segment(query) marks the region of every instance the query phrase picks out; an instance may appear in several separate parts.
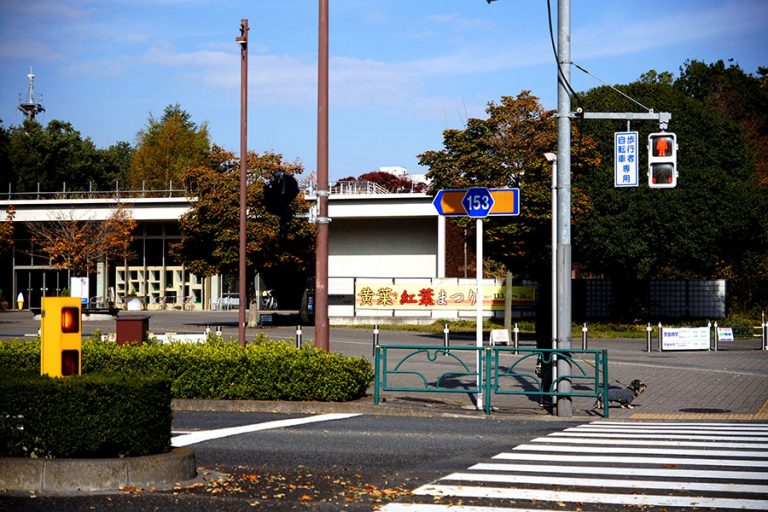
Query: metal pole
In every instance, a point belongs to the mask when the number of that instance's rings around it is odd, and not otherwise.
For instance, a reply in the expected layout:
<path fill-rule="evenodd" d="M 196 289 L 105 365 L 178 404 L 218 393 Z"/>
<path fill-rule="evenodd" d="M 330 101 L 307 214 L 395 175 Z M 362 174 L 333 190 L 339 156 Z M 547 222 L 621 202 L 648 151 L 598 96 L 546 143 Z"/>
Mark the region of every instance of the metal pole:
<path fill-rule="evenodd" d="M 476 314 L 476 346 L 478 349 L 476 352 L 477 388 L 480 389 L 482 381 L 481 370 L 481 362 L 483 342 L 483 285 L 482 281 L 483 275 L 483 246 L 482 242 L 483 234 L 483 220 L 479 217 L 476 221 L 476 269 L 477 291 Z M 476 406 L 478 410 L 483 410 L 483 396 L 482 391 L 477 394 Z"/>
<path fill-rule="evenodd" d="M 517 322 L 514 324 L 513 333 L 513 341 L 515 350 L 514 352 L 515 356 L 518 353 L 517 350 L 519 347 L 519 334 L 520 330 Z"/>
<path fill-rule="evenodd" d="M 719 339 L 718 324 L 716 320 L 714 323 L 714 351 L 718 351 Z M 712 323 L 708 322 L 709 335 L 712 336 Z"/>
<path fill-rule="evenodd" d="M 374 356 L 376 352 L 376 348 L 379 344 L 379 329 L 378 324 L 374 324 L 373 331 L 372 346 L 373 344 L 373 354 Z"/>
<path fill-rule="evenodd" d="M 450 332 L 449 327 L 447 323 L 446 324 L 445 322 L 443 331 L 444 335 L 444 348 L 449 350 L 450 346 L 449 335 Z M 447 355 L 447 353 L 444 354 Z"/>
<path fill-rule="evenodd" d="M 571 50 L 570 45 L 570 28 L 571 23 L 570 0 L 558 0 L 558 150 L 557 157 L 558 162 L 557 181 L 558 191 L 557 202 L 557 345 L 560 350 L 571 349 L 571 233 L 570 229 L 571 219 L 571 148 L 570 97 L 564 81 L 570 81 Z M 570 396 L 562 396 L 571 393 L 571 366 L 569 358 L 559 358 L 557 362 L 558 374 L 558 382 L 557 415 L 561 417 L 572 417 L 572 402 Z"/>
<path fill-rule="evenodd" d="M 241 49 L 241 88 L 240 92 L 241 106 L 240 135 L 240 170 L 239 175 L 240 185 L 239 240 L 239 300 L 238 337 L 240 346 L 245 348 L 246 342 L 246 302 L 247 298 L 246 283 L 246 217 L 247 185 L 246 181 L 247 163 L 247 91 L 248 29 L 248 19 L 241 19 L 240 30 L 240 36 L 236 40 Z"/>
<path fill-rule="evenodd" d="M 297 348 L 301 348 L 303 343 L 302 336 L 303 332 L 301 326 L 302 325 L 298 325 L 296 331 L 296 346 Z"/>
<path fill-rule="evenodd" d="M 648 322 L 646 329 L 647 353 L 648 352 L 649 354 L 652 350 L 652 328 L 650 322 Z"/>
<path fill-rule="evenodd" d="M 658 344 L 657 351 L 661 352 L 662 350 L 663 326 L 662 328 L 662 322 L 659 322 L 658 327 Z"/>
<path fill-rule="evenodd" d="M 581 345 L 582 350 L 587 350 L 588 344 L 588 328 L 586 323 L 583 323 L 582 332 L 582 347 Z"/>
<path fill-rule="evenodd" d="M 328 315 L 328 234 L 329 227 L 328 208 L 328 146 L 329 142 L 328 125 L 328 65 L 329 61 L 328 26 L 328 8 L 329 0 L 319 0 L 318 78 L 317 137 L 317 182 L 318 212 L 316 238 L 315 318 L 315 342 L 318 349 L 329 352 L 329 337 L 330 333 Z"/>

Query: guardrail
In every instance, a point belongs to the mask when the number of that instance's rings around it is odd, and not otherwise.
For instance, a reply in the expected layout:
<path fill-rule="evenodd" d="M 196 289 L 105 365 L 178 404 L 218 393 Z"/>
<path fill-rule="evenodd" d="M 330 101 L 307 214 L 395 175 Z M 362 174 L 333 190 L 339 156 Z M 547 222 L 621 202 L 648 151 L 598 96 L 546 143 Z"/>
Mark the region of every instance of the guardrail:
<path fill-rule="evenodd" d="M 379 405 L 382 392 L 451 393 L 475 393 L 484 397 L 482 402 L 485 413 L 490 416 L 492 409 L 492 399 L 494 395 L 522 395 L 544 397 L 608 397 L 608 363 L 606 350 L 563 350 L 497 346 L 482 347 L 468 346 L 443 347 L 415 345 L 377 345 L 375 349 L 374 405 Z M 537 367 L 555 364 L 558 359 L 570 362 L 572 371 L 570 377 L 556 377 L 547 386 Z M 568 391 L 558 390 L 558 384 L 565 381 L 571 384 Z M 603 417 L 609 416 L 608 400 L 603 400 Z"/>

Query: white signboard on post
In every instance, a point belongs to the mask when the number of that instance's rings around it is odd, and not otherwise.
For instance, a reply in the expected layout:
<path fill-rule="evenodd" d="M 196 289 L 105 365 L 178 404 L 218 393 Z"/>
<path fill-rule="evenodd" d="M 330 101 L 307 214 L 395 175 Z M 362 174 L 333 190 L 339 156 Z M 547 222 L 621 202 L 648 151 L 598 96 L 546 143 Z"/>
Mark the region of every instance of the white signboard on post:
<path fill-rule="evenodd" d="M 88 304 L 89 277 L 70 277 L 70 297 L 81 297 L 82 304 Z"/>
<path fill-rule="evenodd" d="M 615 132 L 615 139 L 614 157 L 615 167 L 615 187 L 639 187 L 638 157 L 638 132 Z"/>
<path fill-rule="evenodd" d="M 663 328 L 662 337 L 662 350 L 710 350 L 710 329 L 707 327 L 699 328 Z"/>

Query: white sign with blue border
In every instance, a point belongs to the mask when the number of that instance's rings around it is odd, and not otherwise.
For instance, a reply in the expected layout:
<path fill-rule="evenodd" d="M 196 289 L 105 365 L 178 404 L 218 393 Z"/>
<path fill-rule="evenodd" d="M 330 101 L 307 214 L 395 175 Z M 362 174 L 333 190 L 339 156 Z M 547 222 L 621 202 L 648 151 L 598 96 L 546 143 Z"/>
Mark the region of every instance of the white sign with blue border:
<path fill-rule="evenodd" d="M 638 132 L 615 132 L 615 148 L 614 152 L 615 172 L 615 187 L 635 187 L 639 186 L 639 182 L 638 161 L 639 157 L 638 148 Z"/>

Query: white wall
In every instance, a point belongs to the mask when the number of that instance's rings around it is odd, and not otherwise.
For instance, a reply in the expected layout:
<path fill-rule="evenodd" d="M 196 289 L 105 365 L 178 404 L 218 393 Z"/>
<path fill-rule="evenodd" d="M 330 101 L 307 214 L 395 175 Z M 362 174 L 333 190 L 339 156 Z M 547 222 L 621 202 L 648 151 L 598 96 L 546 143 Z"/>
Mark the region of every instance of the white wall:
<path fill-rule="evenodd" d="M 329 277 L 417 277 L 426 278 L 437 277 L 437 218 L 355 219 L 334 219 L 330 226 L 329 247 Z"/>

